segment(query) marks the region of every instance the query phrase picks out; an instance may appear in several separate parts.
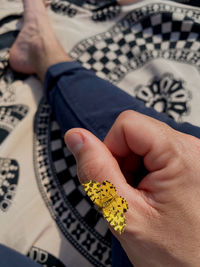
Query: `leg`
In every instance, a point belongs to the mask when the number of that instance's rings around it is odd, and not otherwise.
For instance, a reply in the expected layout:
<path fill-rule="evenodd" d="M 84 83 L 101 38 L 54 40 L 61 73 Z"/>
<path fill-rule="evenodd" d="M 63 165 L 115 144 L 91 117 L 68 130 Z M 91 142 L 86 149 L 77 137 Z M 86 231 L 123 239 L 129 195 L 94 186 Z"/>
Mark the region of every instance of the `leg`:
<path fill-rule="evenodd" d="M 71 59 L 67 56 L 62 48 L 58 42 L 52 29 L 47 14 L 44 4 L 42 0 L 23 0 L 24 8 L 24 26 L 17 39 L 10 51 L 10 65 L 15 71 L 23 73 L 30 74 L 36 73 L 41 80 L 43 81 L 46 72 L 49 66 L 64 61 L 70 61 Z"/>
<path fill-rule="evenodd" d="M 64 51 L 56 39 L 52 29 L 42 0 L 23 0 L 24 4 L 24 26 L 16 41 L 10 51 L 10 64 L 13 69 L 19 72 L 26 73 L 36 73 L 43 82 L 47 71 L 45 86 L 47 88 L 46 93 L 50 103 L 64 133 L 68 129 L 74 127 L 84 127 L 90 130 L 100 138 L 103 139 L 116 118 L 121 112 L 128 109 L 132 109 L 160 120 L 168 124 L 175 129 L 195 136 L 200 137 L 200 129 L 187 123 L 179 124 L 174 121 L 163 114 L 159 113 L 152 109 L 145 107 L 143 103 L 125 93 L 113 85 L 97 77 L 91 72 L 83 68 L 78 63 L 74 63 Z M 64 61 L 68 63 L 60 63 Z"/>

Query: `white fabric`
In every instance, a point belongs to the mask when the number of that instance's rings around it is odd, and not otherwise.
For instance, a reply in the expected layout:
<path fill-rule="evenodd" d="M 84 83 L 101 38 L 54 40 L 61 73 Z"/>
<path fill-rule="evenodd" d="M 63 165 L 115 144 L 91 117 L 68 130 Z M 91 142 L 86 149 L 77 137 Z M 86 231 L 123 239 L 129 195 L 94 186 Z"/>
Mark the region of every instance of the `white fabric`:
<path fill-rule="evenodd" d="M 0 146 L 0 196 L 4 194 L 1 189 L 9 186 L 5 176 L 5 172 L 12 176 L 13 168 L 18 174 L 18 180 L 11 200 L 4 199 L 8 205 L 7 210 L 0 209 L 0 219 L 1 223 L 0 234 L 0 242 L 26 255 L 32 247 L 37 247 L 46 251 L 62 261 L 67 266 L 73 267 L 82 266 L 95 266 L 76 248 L 70 243 L 56 224 L 55 219 L 44 200 L 46 196 L 41 194 L 36 177 L 35 160 L 33 151 L 35 145 L 33 141 L 35 137 L 33 128 L 35 115 L 42 96 L 42 85 L 35 76 L 31 76 L 22 81 L 18 78 L 11 82 L 0 79 L 0 92 L 4 92 L 0 99 L 0 128 L 6 129 L 9 133 Z M 102 67 L 98 61 L 95 67 L 98 75 L 115 83 L 126 92 L 145 101 L 147 106 L 151 106 L 152 102 L 159 98 L 159 94 L 153 95 L 148 86 L 154 82 L 156 76 L 163 94 L 169 102 L 167 107 L 175 100 L 179 99 L 186 104 L 187 108 L 186 112 L 180 115 L 172 109 L 168 110 L 168 114 L 178 121 L 187 121 L 199 126 L 200 100 L 199 86 L 200 82 L 199 68 L 200 58 L 194 64 L 190 63 L 190 54 L 185 62 L 178 56 L 185 42 L 179 41 L 175 54 L 176 60 L 169 59 L 168 50 L 169 42 L 162 42 L 162 47 L 159 51 L 167 51 L 160 57 L 157 50 L 152 49 L 152 43 L 148 43 L 148 50 L 154 50 L 154 58 L 140 66 L 136 66 L 134 61 L 129 61 L 132 65 L 132 71 L 125 57 L 120 67 L 120 73 L 126 73 L 120 78 L 113 75 L 107 76 L 101 71 Z M 195 20 L 199 26 L 200 16 L 195 17 L 193 12 L 200 12 L 199 8 L 194 8 L 166 1 L 145 0 L 133 5 L 123 7 L 120 16 L 104 22 L 94 22 L 91 18 L 92 13 L 88 8 L 71 5 L 77 12 L 76 16 L 70 17 L 63 13 L 56 13 L 52 10 L 48 10 L 52 25 L 58 39 L 66 52 L 70 52 L 73 57 L 80 60 L 84 66 L 90 68 L 86 60 L 90 58 L 84 46 L 88 47 L 94 43 L 93 36 L 98 36 L 102 41 L 108 32 L 114 32 L 114 26 L 131 11 L 137 9 L 145 11 L 148 5 L 157 3 L 157 8 L 161 3 L 174 8 L 173 16 L 183 21 L 184 12 L 188 12 L 188 19 Z M 19 14 L 22 10 L 21 0 L 1 0 L 0 18 L 13 14 Z M 22 27 L 22 20 L 15 19 L 0 26 L 0 35 Z M 178 98 L 168 91 L 172 83 L 183 82 L 183 89 L 178 92 L 182 95 Z M 191 48 L 191 58 L 193 50 L 199 53 L 200 42 L 198 38 Z M 120 38 L 120 28 L 126 27 L 126 19 L 117 29 L 114 39 Z M 18 106 L 19 110 L 14 112 L 21 115 L 21 119 L 13 118 L 13 105 Z M 151 20 L 153 25 L 159 24 L 160 17 L 158 13 Z M 133 32 L 141 31 L 140 19 L 133 28 Z M 161 100 L 154 107 L 161 112 L 164 104 Z M 153 43 L 160 43 L 160 34 L 153 36 Z M 0 52 L 2 58 L 6 55 L 8 48 L 2 48 Z M 144 36 L 151 35 L 151 27 L 145 29 Z M 171 37 L 176 43 L 179 33 L 175 32 Z M 100 47 L 95 59 L 102 58 Z M 171 24 L 167 24 L 163 30 L 170 31 Z M 181 26 L 187 30 L 191 23 L 186 23 Z M 191 33 L 190 39 L 195 40 L 195 33 Z M 140 39 L 138 45 L 142 45 L 144 40 Z M 138 54 L 136 46 L 132 53 Z M 105 232 L 105 228 L 102 223 L 100 227 Z M 102 267 L 105 263 L 105 256 L 102 260 Z M 7 106 L 6 116 L 2 117 Z M 146 95 L 142 94 L 144 88 Z M 100 41 L 96 44 L 104 43 Z M 144 59 L 145 63 L 145 54 L 143 54 Z M 86 41 L 81 43 L 82 39 Z"/>

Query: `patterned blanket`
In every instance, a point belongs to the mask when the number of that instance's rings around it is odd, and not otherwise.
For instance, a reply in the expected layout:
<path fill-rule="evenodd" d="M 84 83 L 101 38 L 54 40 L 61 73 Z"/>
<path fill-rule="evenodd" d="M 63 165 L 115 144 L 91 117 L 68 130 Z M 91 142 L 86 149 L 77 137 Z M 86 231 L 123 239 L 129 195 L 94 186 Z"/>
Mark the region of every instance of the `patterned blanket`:
<path fill-rule="evenodd" d="M 87 197 L 77 179 L 75 160 L 64 144 L 60 129 L 43 95 L 42 85 L 35 76 L 22 75 L 12 71 L 8 64 L 9 49 L 16 38 L 22 26 L 22 5 L 20 0 L 1 0 L 0 19 L 0 219 L 1 223 L 0 234 L 0 242 L 26 255 L 45 266 L 68 266 L 72 267 L 107 266 L 111 265 L 110 233 L 102 217 Z M 119 6 L 114 1 L 80 0 L 52 0 L 48 11 L 52 25 L 61 44 L 71 57 L 82 63 L 84 67 L 92 70 L 99 76 L 112 82 L 131 95 L 143 101 L 147 107 L 152 107 L 177 121 L 187 121 L 200 127 L 200 11 L 198 1 L 185 1 L 181 4 L 173 1 L 144 0 L 128 6 Z"/>

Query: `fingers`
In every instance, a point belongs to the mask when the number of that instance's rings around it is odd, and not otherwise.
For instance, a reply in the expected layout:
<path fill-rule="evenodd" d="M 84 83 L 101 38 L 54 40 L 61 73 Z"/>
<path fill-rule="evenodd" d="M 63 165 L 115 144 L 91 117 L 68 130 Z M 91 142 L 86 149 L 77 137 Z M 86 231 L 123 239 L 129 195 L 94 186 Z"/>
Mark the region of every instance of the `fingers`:
<path fill-rule="evenodd" d="M 102 142 L 91 133 L 87 130 L 76 128 L 77 129 L 72 129 L 68 131 L 65 135 L 65 141 L 69 149 L 71 150 L 75 157 L 77 162 L 78 174 L 81 183 L 86 182 L 90 180 L 94 180 L 100 182 L 107 180 L 115 184 L 122 184 L 126 182 L 124 178 L 116 161 L 110 152 Z"/>
<path fill-rule="evenodd" d="M 112 153 L 115 156 L 121 158 L 127 157 L 131 153 L 144 158 L 145 166 L 149 171 L 153 171 L 158 170 L 164 167 L 167 163 L 171 156 L 170 152 L 172 149 L 174 153 L 173 144 L 172 140 L 175 135 L 173 130 L 165 124 L 149 117 L 141 114 L 134 111 L 125 111 L 118 117 L 113 126 L 106 137 L 104 143 Z"/>

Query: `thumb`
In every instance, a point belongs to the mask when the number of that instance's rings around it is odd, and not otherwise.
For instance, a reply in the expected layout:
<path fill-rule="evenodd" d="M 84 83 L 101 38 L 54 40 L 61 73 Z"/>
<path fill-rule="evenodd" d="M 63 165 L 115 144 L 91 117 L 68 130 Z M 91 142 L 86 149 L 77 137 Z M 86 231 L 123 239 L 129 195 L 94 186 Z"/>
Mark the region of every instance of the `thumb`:
<path fill-rule="evenodd" d="M 105 145 L 100 140 L 87 130 L 79 128 L 75 128 L 70 130 L 66 133 L 64 138 L 66 144 L 69 149 L 74 155 L 76 159 L 78 172 L 78 176 L 81 183 L 84 183 L 90 180 L 94 180 L 100 182 L 104 181 L 107 179 L 113 183 L 117 186 L 117 184 L 121 185 L 127 183 L 121 171 L 117 162 Z"/>

